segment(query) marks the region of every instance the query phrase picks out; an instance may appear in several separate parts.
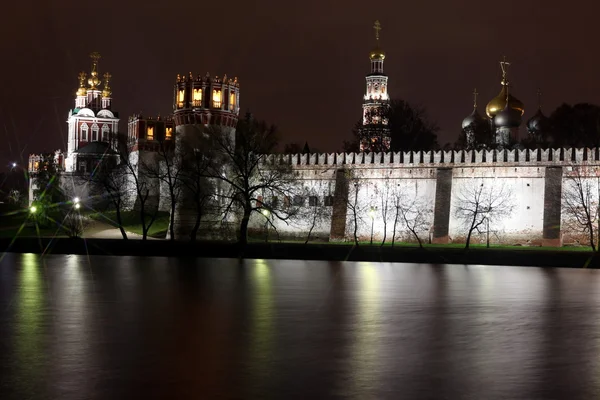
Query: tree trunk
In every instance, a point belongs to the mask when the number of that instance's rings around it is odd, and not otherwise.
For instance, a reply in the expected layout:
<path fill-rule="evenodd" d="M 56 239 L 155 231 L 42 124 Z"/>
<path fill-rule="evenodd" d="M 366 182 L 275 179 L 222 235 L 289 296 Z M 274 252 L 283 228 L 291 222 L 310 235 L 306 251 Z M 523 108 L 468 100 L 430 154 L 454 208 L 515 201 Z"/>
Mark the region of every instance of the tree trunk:
<path fill-rule="evenodd" d="M 306 239 L 304 244 L 307 245 L 310 239 L 311 235 L 312 232 L 316 223 L 316 217 L 315 217 L 312 222 L 312 224 L 309 231 Z"/>
<path fill-rule="evenodd" d="M 126 232 L 123 227 L 122 218 L 121 216 L 120 205 L 117 205 L 116 212 L 117 224 L 118 222 L 119 229 L 123 237 L 123 239 L 127 240 L 128 238 Z"/>
<path fill-rule="evenodd" d="M 381 245 L 381 247 L 384 246 L 386 240 L 387 234 L 387 224 L 385 216 L 384 217 L 384 233 Z"/>
<path fill-rule="evenodd" d="M 198 232 L 201 220 L 202 215 L 201 210 L 201 205 L 199 201 L 197 201 L 196 204 L 196 208 L 197 210 L 195 223 L 190 233 L 190 237 L 191 241 L 196 241 L 197 236 L 197 232 Z"/>
<path fill-rule="evenodd" d="M 170 225 L 169 229 L 170 231 L 170 240 L 174 240 L 175 239 L 174 230 L 174 220 L 176 204 L 175 202 L 174 195 L 171 198 L 171 206 Z"/>
<path fill-rule="evenodd" d="M 239 237 L 239 243 L 242 248 L 246 246 L 248 242 L 247 231 L 249 223 L 250 214 L 250 210 L 251 211 L 249 207 L 245 207 L 244 210 L 244 214 L 241 221 Z"/>
<path fill-rule="evenodd" d="M 397 228 L 397 224 L 399 213 L 399 209 L 400 208 L 396 207 L 396 211 L 395 218 L 393 226 L 392 239 L 392 247 L 394 247 L 396 230 Z"/>
<path fill-rule="evenodd" d="M 358 227 L 357 220 L 357 214 L 355 209 L 353 210 L 354 222 L 354 228 L 353 235 L 356 247 L 357 246 L 359 246 L 359 244 L 357 236 L 357 231 Z"/>

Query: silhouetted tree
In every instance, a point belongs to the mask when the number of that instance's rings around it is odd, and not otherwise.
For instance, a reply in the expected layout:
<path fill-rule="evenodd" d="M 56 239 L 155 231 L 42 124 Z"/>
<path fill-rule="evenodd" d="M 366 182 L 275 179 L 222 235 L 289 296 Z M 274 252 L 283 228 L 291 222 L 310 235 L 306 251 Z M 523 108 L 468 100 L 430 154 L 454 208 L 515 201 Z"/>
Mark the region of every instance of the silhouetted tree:
<path fill-rule="evenodd" d="M 403 100 L 392 100 L 390 103 L 368 113 L 364 116 L 368 128 L 364 127 L 362 119 L 356 123 L 352 130 L 352 140 L 344 142 L 344 151 L 359 151 L 361 141 L 371 141 L 372 136 L 380 134 L 378 128 L 385 128 L 387 123 L 391 139 L 391 151 L 430 150 L 438 148 L 437 135 L 439 128 L 437 124 L 429 120 L 424 107 L 414 106 Z M 371 151 L 382 151 L 376 148 Z"/>
<path fill-rule="evenodd" d="M 556 109 L 550 116 L 551 134 L 552 143 L 554 147 L 596 147 L 600 145 L 600 107 L 596 105 L 585 103 L 580 103 L 573 106 L 567 104 L 563 104 Z"/>

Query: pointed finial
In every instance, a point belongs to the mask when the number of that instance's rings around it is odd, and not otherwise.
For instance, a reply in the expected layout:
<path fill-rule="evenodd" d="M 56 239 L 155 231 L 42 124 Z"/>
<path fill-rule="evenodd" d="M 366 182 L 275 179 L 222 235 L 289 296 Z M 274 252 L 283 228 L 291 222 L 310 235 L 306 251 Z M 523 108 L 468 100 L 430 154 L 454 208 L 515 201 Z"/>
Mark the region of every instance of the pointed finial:
<path fill-rule="evenodd" d="M 542 100 L 541 102 L 542 94 L 541 90 L 539 87 L 537 90 L 538 102 L 538 106 L 541 111 L 542 105 Z"/>
<path fill-rule="evenodd" d="M 473 94 L 474 98 L 474 109 L 477 109 L 477 97 L 479 93 L 478 93 L 476 88 L 475 88 L 472 94 Z"/>
<path fill-rule="evenodd" d="M 376 20 L 374 26 L 376 40 L 379 41 L 381 28 L 381 24 L 380 24 L 379 20 Z"/>
<path fill-rule="evenodd" d="M 104 84 L 103 97 L 110 97 L 112 93 L 111 92 L 109 85 L 110 80 L 112 77 L 113 76 L 109 73 L 107 72 L 103 75 L 104 79 Z"/>
<path fill-rule="evenodd" d="M 508 86 L 509 83 L 507 77 L 508 68 L 511 64 L 507 61 L 506 56 L 503 56 L 503 60 L 499 62 L 501 63 L 500 64 L 502 72 L 502 85 Z"/>
<path fill-rule="evenodd" d="M 98 70 L 97 72 L 98 61 L 101 57 L 99 53 L 98 52 L 94 52 L 90 54 L 90 58 L 92 59 L 92 67 L 90 75 L 90 79 L 89 77 L 88 82 L 90 89 L 94 90 L 95 89 L 99 86 L 101 82 L 99 78 L 98 77 Z"/>

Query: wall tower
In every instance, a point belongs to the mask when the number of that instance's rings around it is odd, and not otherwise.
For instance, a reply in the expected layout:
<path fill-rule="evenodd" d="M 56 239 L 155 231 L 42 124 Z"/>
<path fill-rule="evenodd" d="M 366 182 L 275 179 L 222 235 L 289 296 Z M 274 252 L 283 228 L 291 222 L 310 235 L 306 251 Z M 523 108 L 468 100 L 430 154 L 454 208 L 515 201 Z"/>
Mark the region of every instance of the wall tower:
<path fill-rule="evenodd" d="M 240 98 L 239 83 L 237 78 L 231 79 L 225 75 L 222 79 L 217 76 L 213 78 L 207 73 L 204 77 L 200 76 L 194 77 L 190 71 L 188 77 L 178 75 L 174 88 L 173 116 L 175 127 L 176 152 L 185 151 L 184 140 L 204 134 L 204 127 L 215 126 L 219 127 L 234 140 L 240 109 L 239 104 Z M 175 211 L 174 228 L 176 238 L 188 237 L 195 224 L 196 213 L 196 206 L 192 200 L 193 194 L 184 190 Z"/>
<path fill-rule="evenodd" d="M 376 45 L 369 55 L 371 66 L 371 71 L 366 77 L 366 92 L 363 99 L 363 124 L 360 134 L 360 151 L 389 151 L 391 142 L 390 132 L 386 115 L 386 110 L 389 103 L 388 82 L 388 78 L 384 71 L 385 52 L 381 48 L 379 40 L 380 38 L 381 24 L 377 20 L 374 26 L 376 41 Z"/>

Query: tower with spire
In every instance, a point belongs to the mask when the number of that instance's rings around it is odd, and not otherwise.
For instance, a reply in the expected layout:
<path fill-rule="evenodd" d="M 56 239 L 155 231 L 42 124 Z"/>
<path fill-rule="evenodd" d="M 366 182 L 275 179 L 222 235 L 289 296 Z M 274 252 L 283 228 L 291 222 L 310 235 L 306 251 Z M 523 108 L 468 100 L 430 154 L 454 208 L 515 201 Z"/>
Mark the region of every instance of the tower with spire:
<path fill-rule="evenodd" d="M 80 72 L 78 76 L 79 86 L 75 98 L 75 107 L 69 111 L 67 122 L 68 126 L 68 133 L 67 154 L 65 158 L 65 171 L 70 172 L 77 172 L 84 173 L 92 171 L 97 161 L 108 152 L 112 154 L 111 142 L 118 129 L 119 118 L 117 113 L 112 110 L 112 92 L 110 86 L 111 73 L 106 72 L 103 76 L 104 80 L 100 80 L 99 66 L 100 54 L 95 52 L 90 55 L 91 61 L 91 69 L 89 75 L 85 72 Z"/>
<path fill-rule="evenodd" d="M 389 151 L 391 142 L 390 132 L 386 112 L 390 100 L 388 90 L 388 78 L 384 71 L 384 66 L 385 54 L 380 45 L 380 37 L 381 25 L 379 21 L 375 21 L 374 27 L 376 43 L 374 48 L 369 55 L 371 66 L 370 72 L 366 77 L 366 92 L 363 99 L 363 117 L 362 126 L 360 130 L 360 151 Z"/>

